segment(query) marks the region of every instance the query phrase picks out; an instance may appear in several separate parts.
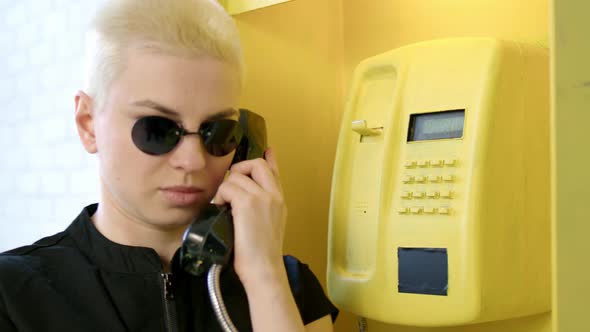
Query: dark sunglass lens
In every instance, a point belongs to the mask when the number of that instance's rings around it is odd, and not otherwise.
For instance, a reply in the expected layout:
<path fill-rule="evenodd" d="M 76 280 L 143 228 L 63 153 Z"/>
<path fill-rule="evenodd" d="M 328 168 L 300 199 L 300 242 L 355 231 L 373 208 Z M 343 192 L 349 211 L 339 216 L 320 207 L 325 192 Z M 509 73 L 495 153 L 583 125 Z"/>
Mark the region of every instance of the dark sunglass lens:
<path fill-rule="evenodd" d="M 151 155 L 160 155 L 172 151 L 180 139 L 180 128 L 174 121 L 163 117 L 154 116 L 150 116 L 139 119 L 134 125 L 132 131 L 132 139 L 135 145 L 142 151 Z"/>
<path fill-rule="evenodd" d="M 234 120 L 224 119 L 223 120 L 213 121 L 205 123 L 200 127 L 200 133 L 203 139 L 204 145 L 207 152 L 214 156 L 224 156 L 236 149 L 242 138 L 242 130 L 238 122 Z"/>

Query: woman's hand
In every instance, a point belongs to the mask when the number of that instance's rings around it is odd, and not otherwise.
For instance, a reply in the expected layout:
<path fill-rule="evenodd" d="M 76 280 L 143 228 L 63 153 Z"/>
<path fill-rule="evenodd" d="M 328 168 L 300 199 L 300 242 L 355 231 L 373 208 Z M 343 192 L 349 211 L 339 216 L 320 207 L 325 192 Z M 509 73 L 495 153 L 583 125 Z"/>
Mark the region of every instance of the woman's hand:
<path fill-rule="evenodd" d="M 234 222 L 234 267 L 244 286 L 253 281 L 262 282 L 283 277 L 285 273 L 282 256 L 282 250 L 287 211 L 279 178 L 278 166 L 273 151 L 269 148 L 265 153 L 266 160 L 261 158 L 239 162 L 231 167 L 229 175 L 220 186 L 214 198 L 214 203 L 219 205 L 230 204 Z"/>

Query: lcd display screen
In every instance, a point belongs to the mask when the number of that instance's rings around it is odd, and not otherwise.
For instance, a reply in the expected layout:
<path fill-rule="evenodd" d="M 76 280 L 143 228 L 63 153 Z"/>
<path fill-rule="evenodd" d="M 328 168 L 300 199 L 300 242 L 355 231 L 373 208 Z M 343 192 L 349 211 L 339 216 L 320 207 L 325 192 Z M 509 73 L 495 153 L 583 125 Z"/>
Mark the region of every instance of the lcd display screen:
<path fill-rule="evenodd" d="M 432 113 L 412 114 L 410 117 L 410 121 L 408 135 L 408 142 L 417 141 L 445 139 L 458 138 L 463 137 L 465 110 L 461 109 L 462 110 L 456 110 L 437 112 Z"/>

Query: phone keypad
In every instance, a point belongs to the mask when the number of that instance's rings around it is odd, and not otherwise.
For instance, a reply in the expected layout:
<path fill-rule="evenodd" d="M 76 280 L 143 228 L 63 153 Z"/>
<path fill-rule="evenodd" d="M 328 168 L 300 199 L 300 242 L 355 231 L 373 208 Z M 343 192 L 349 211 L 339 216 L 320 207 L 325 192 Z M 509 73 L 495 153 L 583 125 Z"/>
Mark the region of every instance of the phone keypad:
<path fill-rule="evenodd" d="M 442 167 L 443 165 L 443 160 L 431 160 L 430 163 L 431 166 L 434 167 Z"/>
<path fill-rule="evenodd" d="M 450 208 L 448 207 L 442 207 L 438 209 L 439 214 L 448 215 L 450 214 Z"/>
<path fill-rule="evenodd" d="M 437 191 L 431 191 L 427 192 L 427 197 L 431 199 L 435 199 L 439 197 L 439 192 Z"/>
<path fill-rule="evenodd" d="M 428 207 L 424 208 L 424 213 L 427 214 L 435 214 L 437 212 L 437 208 L 431 207 Z"/>
<path fill-rule="evenodd" d="M 453 158 L 439 159 L 433 159 L 407 160 L 403 163 L 406 170 L 402 178 L 403 188 L 401 195 L 403 206 L 396 211 L 401 215 L 435 215 L 448 216 L 453 214 L 452 203 L 457 195 L 456 189 L 457 179 L 457 168 L 460 164 L 458 160 Z"/>
<path fill-rule="evenodd" d="M 452 197 L 452 191 L 448 190 L 445 190 L 440 192 L 440 197 L 442 198 L 451 199 Z"/>
<path fill-rule="evenodd" d="M 423 207 L 411 207 L 410 210 L 412 214 L 419 214 L 423 211 Z"/>
<path fill-rule="evenodd" d="M 425 183 L 426 181 L 426 177 L 424 176 L 416 176 L 415 178 L 415 182 L 420 183 Z"/>
<path fill-rule="evenodd" d="M 445 159 L 444 161 L 444 165 L 448 167 L 455 167 L 457 163 L 457 160 L 453 159 Z"/>
<path fill-rule="evenodd" d="M 444 175 L 442 178 L 444 182 L 453 182 L 454 180 L 454 175 Z"/>
<path fill-rule="evenodd" d="M 428 176 L 428 178 L 429 182 L 433 183 L 437 183 L 440 182 L 441 178 L 440 176 L 436 175 L 432 175 Z"/>
<path fill-rule="evenodd" d="M 420 191 L 416 191 L 418 192 L 413 192 L 412 196 L 417 199 L 421 199 L 425 197 L 425 193 Z"/>
<path fill-rule="evenodd" d="M 401 198 L 406 199 L 411 199 L 413 196 L 412 192 L 408 191 L 403 191 L 405 192 L 402 192 Z"/>
<path fill-rule="evenodd" d="M 406 161 L 405 163 L 405 167 L 408 168 L 412 168 L 416 166 L 416 162 L 414 161 Z"/>

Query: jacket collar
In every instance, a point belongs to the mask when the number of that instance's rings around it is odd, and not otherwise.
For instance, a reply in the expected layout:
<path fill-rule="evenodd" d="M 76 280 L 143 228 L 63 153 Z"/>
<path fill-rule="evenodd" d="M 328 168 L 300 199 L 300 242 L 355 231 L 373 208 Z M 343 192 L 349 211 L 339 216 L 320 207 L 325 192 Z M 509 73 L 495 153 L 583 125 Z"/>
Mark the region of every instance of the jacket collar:
<path fill-rule="evenodd" d="M 79 215 L 65 231 L 72 236 L 81 250 L 88 257 L 101 269 L 113 272 L 128 273 L 145 273 L 162 272 L 162 266 L 158 255 L 154 249 L 145 247 L 137 247 L 124 245 L 113 242 L 99 232 L 92 221 L 91 217 L 97 210 L 98 204 L 92 204 L 85 207 Z"/>

